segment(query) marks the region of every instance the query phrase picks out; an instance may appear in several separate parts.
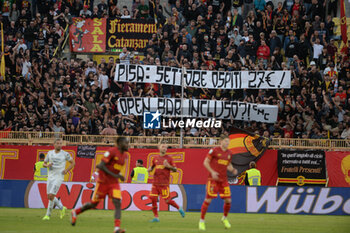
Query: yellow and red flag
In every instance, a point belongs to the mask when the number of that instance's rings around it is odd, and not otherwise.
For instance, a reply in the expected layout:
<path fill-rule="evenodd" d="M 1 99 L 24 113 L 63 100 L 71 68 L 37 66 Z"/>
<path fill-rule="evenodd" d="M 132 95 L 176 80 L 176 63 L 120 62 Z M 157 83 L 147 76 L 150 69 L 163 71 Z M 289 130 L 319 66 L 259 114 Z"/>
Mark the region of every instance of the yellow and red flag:
<path fill-rule="evenodd" d="M 4 77 L 5 79 L 5 59 L 4 52 L 5 54 L 4 47 L 4 38 L 3 27 L 3 23 L 1 23 L 1 50 L 2 48 L 1 53 L 2 51 L 1 58 L 0 71 L 0 75 Z"/>
<path fill-rule="evenodd" d="M 232 128 L 231 131 L 229 147 L 228 148 L 233 154 L 231 162 L 234 168 L 236 168 L 238 172 L 238 178 L 240 184 L 244 182 L 245 171 L 249 168 L 249 163 L 252 161 L 257 161 L 264 153 L 267 148 L 269 143 L 268 139 L 259 135 L 237 128 Z M 236 177 L 232 176 L 232 174 L 228 172 L 229 181 L 232 182 Z"/>
<path fill-rule="evenodd" d="M 340 11 L 341 21 L 340 19 L 341 32 L 342 40 L 344 44 L 344 48 L 347 48 L 348 44 L 346 43 L 348 42 L 347 35 L 347 20 L 345 12 L 345 5 L 344 0 L 341 0 L 340 3 Z"/>

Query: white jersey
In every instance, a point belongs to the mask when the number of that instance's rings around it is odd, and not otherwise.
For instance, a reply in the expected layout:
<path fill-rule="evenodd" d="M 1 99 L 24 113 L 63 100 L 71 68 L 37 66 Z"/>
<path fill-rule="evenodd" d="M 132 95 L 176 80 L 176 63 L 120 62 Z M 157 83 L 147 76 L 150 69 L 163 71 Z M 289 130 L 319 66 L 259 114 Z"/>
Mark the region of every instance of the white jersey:
<path fill-rule="evenodd" d="M 66 161 L 70 161 L 73 159 L 72 158 L 69 153 L 63 150 L 60 150 L 59 154 L 54 151 L 56 150 L 52 150 L 48 152 L 46 157 L 44 161 L 50 163 L 52 163 L 52 166 L 49 168 L 48 179 L 64 179 L 64 175 L 62 173 L 64 170 L 66 166 Z"/>

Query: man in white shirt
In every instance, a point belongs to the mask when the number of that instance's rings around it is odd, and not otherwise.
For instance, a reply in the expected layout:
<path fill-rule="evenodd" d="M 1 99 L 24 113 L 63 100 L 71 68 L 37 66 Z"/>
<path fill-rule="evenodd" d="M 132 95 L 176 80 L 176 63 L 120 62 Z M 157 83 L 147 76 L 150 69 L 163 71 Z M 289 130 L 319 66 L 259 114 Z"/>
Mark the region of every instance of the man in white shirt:
<path fill-rule="evenodd" d="M 95 74 L 96 74 L 96 68 L 94 67 L 94 63 L 91 61 L 89 61 L 88 64 L 88 66 L 86 70 L 85 71 L 85 75 L 88 76 L 90 72 L 91 72 Z"/>
<path fill-rule="evenodd" d="M 91 17 L 92 13 L 88 8 L 90 7 L 88 5 L 84 5 L 83 9 L 81 10 L 79 16 L 82 17 L 87 18 Z"/>
<path fill-rule="evenodd" d="M 64 175 L 68 173 L 75 165 L 75 161 L 72 158 L 69 153 L 61 149 L 63 141 L 59 138 L 56 138 L 54 144 L 55 149 L 48 152 L 44 162 L 43 166 L 49 168 L 47 183 L 47 193 L 49 202 L 46 214 L 43 218 L 43 220 L 50 220 L 51 212 L 55 204 L 61 211 L 60 218 L 62 219 L 64 216 L 67 208 L 63 206 L 61 202 L 55 197 L 64 179 Z M 65 169 L 67 160 L 71 164 Z"/>
<path fill-rule="evenodd" d="M 322 53 L 323 46 L 324 45 L 320 44 L 320 39 L 318 38 L 317 37 L 314 43 L 311 38 L 311 42 L 313 49 L 313 59 L 317 61 L 318 61 L 318 59 L 321 53 Z"/>
<path fill-rule="evenodd" d="M 23 62 L 22 67 L 22 76 L 28 79 L 28 80 L 30 79 L 31 67 L 31 61 L 30 63 L 29 58 L 30 57 L 26 56 Z"/>
<path fill-rule="evenodd" d="M 99 76 L 99 85 L 103 91 L 108 88 L 109 88 L 109 79 L 107 75 L 106 74 L 106 70 L 104 69 L 101 71 L 100 69 Z"/>
<path fill-rule="evenodd" d="M 19 42 L 20 43 L 18 47 L 17 48 L 17 52 L 19 52 L 22 47 L 23 51 L 26 51 L 27 50 L 27 46 L 24 42 L 24 39 L 20 39 Z"/>
<path fill-rule="evenodd" d="M 130 64 L 130 52 L 126 49 L 128 48 L 124 47 L 122 53 L 121 52 L 119 56 L 120 62 L 120 64 L 128 64 L 126 65 Z"/>

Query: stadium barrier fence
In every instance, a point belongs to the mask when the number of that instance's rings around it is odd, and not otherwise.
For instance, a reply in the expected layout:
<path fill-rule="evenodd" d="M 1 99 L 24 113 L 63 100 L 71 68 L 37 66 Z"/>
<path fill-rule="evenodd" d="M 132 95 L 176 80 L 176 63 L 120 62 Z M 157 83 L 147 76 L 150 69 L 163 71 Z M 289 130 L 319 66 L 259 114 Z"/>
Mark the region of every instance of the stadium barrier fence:
<path fill-rule="evenodd" d="M 56 138 L 63 138 L 65 146 L 83 145 L 110 146 L 118 136 L 116 135 L 68 135 L 56 132 L 32 132 L 10 131 L 0 131 L 0 144 L 23 145 L 49 145 L 53 143 Z M 332 151 L 342 151 L 349 150 L 350 144 L 350 140 L 336 139 L 321 139 L 273 138 L 270 142 L 269 149 L 314 149 Z M 170 147 L 176 148 L 180 147 L 181 137 L 150 136 L 128 136 L 131 148 L 153 148 L 157 146 L 161 140 L 166 141 Z M 217 137 L 183 137 L 183 148 L 210 148 L 218 145 L 219 141 Z"/>

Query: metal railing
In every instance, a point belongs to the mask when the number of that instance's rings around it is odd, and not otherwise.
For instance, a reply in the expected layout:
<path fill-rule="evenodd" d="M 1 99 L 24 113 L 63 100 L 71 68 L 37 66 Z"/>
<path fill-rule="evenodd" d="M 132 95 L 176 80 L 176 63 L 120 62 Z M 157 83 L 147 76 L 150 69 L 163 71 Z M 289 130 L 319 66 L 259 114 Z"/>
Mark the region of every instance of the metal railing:
<path fill-rule="evenodd" d="M 114 141 L 118 136 L 114 135 L 106 136 L 108 135 L 66 135 L 62 133 L 48 132 L 30 132 L 8 131 L 0 131 L 0 144 L 23 145 L 51 145 L 57 137 L 62 138 L 64 142 L 64 145 L 70 146 L 83 145 L 87 145 L 108 146 L 113 145 Z M 275 138 L 271 140 L 269 148 L 272 149 L 298 149 L 341 150 L 350 150 L 350 140 L 330 139 L 299 139 Z M 155 148 L 162 140 L 166 141 L 168 145 L 174 148 L 180 148 L 180 137 L 141 136 L 130 136 L 128 139 L 132 148 Z M 218 138 L 204 137 L 183 137 L 183 148 L 208 148 L 217 146 L 219 142 Z"/>
<path fill-rule="evenodd" d="M 272 140 L 271 140 L 269 148 L 276 149 L 311 149 L 316 150 L 314 149 L 327 150 L 350 150 L 350 140 L 334 139 L 295 139 L 281 138 L 277 138 Z"/>

